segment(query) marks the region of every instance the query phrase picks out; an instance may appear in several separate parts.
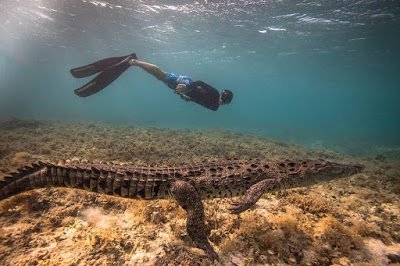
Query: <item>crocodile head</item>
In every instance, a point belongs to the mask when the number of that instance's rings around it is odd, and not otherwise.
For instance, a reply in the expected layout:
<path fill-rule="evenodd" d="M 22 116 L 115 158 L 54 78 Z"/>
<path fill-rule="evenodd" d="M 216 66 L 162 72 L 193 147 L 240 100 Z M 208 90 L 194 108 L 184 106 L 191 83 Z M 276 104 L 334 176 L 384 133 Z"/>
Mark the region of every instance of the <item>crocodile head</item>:
<path fill-rule="evenodd" d="M 329 181 L 331 180 L 349 176 L 361 172 L 364 168 L 364 166 L 360 164 L 344 164 L 327 161 L 321 159 L 317 160 L 309 161 L 308 167 L 304 170 L 303 174 L 311 181 L 319 182 L 324 181 Z"/>
<path fill-rule="evenodd" d="M 279 164 L 281 166 L 286 169 L 286 177 L 282 185 L 286 187 L 292 187 L 307 186 L 344 177 L 350 176 L 354 174 L 358 173 L 365 167 L 360 164 L 344 164 L 327 161 L 320 159 L 317 160 L 305 161 L 291 161 Z"/>

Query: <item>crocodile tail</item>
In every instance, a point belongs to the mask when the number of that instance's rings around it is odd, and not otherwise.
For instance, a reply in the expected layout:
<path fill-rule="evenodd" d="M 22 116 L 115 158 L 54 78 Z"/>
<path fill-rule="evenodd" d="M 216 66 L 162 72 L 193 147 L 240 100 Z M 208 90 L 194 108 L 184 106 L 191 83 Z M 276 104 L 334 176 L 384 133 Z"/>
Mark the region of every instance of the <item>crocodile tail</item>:
<path fill-rule="evenodd" d="M 159 177 L 141 177 L 140 171 L 136 173 L 125 170 L 117 170 L 107 167 L 86 163 L 77 163 L 71 164 L 62 162 L 55 164 L 44 162 L 40 162 L 20 169 L 16 172 L 10 174 L 0 181 L 0 200 L 4 199 L 21 192 L 37 188 L 46 187 L 67 187 L 105 194 L 123 197 L 152 199 L 155 198 L 164 198 L 168 197 L 167 184 L 167 179 Z"/>
<path fill-rule="evenodd" d="M 0 200 L 7 198 L 18 193 L 32 189 L 40 186 L 48 182 L 43 182 L 48 174 L 49 164 L 41 162 L 39 162 L 19 169 L 15 172 L 11 173 L 3 178 L 5 179 L 0 181 Z"/>
<path fill-rule="evenodd" d="M 70 187 L 78 189 L 83 189 L 89 191 L 120 196 L 128 196 L 126 191 L 126 182 L 122 182 L 121 181 L 123 178 L 120 173 L 118 175 L 115 171 L 109 170 L 103 171 L 99 168 L 76 164 L 77 165 L 65 165 L 62 161 L 58 164 L 43 162 L 39 162 L 29 166 L 24 167 L 10 174 L 0 181 L 0 200 L 4 199 L 16 194 L 32 189 L 46 187 Z M 121 189 L 122 183 L 124 183 L 125 186 Z"/>
<path fill-rule="evenodd" d="M 62 163 L 56 164 L 45 162 L 39 162 L 31 165 L 21 168 L 5 177 L 4 180 L 0 181 L 0 200 L 4 199 L 21 192 L 37 188 L 48 187 L 74 187 L 76 188 L 90 190 L 91 181 L 91 177 L 96 178 L 97 176 L 92 174 L 91 170 L 79 168 L 74 166 L 67 166 Z"/>

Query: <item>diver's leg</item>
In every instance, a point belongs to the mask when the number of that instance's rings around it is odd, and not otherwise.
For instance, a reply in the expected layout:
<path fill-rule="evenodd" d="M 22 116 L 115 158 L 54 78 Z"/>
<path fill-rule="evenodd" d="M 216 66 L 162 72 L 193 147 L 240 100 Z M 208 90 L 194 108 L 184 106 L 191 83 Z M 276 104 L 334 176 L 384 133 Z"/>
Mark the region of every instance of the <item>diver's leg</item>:
<path fill-rule="evenodd" d="M 160 80 L 164 80 L 165 78 L 166 73 L 163 71 L 157 66 L 153 64 L 142 61 L 135 59 L 133 59 L 129 61 L 130 65 L 134 65 L 139 67 L 141 68 L 155 77 Z"/>

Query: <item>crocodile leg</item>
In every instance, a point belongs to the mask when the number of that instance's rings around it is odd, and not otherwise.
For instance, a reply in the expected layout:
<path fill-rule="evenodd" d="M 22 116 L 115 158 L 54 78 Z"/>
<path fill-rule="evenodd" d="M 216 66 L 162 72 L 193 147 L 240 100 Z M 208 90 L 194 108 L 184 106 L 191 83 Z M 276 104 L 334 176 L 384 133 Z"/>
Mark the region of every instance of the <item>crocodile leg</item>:
<path fill-rule="evenodd" d="M 204 208 L 199 194 L 193 186 L 189 183 L 181 180 L 177 180 L 172 183 L 170 189 L 172 195 L 177 201 L 180 205 L 187 213 L 187 231 L 189 235 L 197 246 L 201 249 L 203 249 L 212 260 L 217 259 L 218 261 L 218 256 L 209 242 L 207 236 L 205 225 L 205 221 Z"/>
<path fill-rule="evenodd" d="M 265 179 L 251 186 L 246 192 L 242 199 L 238 201 L 232 203 L 230 208 L 229 209 L 230 212 L 234 214 L 238 214 L 248 209 L 254 205 L 259 199 L 263 194 L 274 189 L 278 184 L 279 186 L 279 181 L 278 181 L 274 179 Z"/>

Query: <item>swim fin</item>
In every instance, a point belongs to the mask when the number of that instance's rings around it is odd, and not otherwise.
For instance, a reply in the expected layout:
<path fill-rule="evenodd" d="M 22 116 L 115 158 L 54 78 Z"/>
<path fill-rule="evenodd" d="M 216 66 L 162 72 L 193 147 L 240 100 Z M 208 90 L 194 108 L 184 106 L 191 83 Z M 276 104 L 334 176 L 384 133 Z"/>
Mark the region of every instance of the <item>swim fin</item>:
<path fill-rule="evenodd" d="M 92 80 L 83 86 L 79 88 L 74 90 L 75 94 L 81 97 L 86 97 L 94 94 L 105 88 L 115 80 L 124 72 L 130 67 L 129 61 L 137 57 L 129 56 L 122 61 L 106 69 L 98 75 Z"/>
<path fill-rule="evenodd" d="M 133 53 L 131 54 L 126 56 L 106 58 L 90 64 L 83 66 L 71 69 L 70 72 L 75 78 L 81 78 L 91 76 L 99 72 L 103 71 L 112 66 L 122 61 L 126 58 L 130 56 L 134 59 L 137 59 L 136 55 L 137 54 Z"/>

